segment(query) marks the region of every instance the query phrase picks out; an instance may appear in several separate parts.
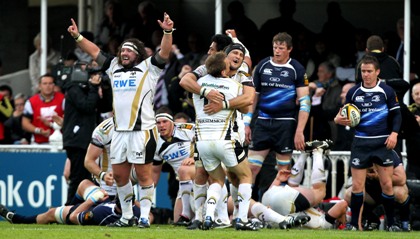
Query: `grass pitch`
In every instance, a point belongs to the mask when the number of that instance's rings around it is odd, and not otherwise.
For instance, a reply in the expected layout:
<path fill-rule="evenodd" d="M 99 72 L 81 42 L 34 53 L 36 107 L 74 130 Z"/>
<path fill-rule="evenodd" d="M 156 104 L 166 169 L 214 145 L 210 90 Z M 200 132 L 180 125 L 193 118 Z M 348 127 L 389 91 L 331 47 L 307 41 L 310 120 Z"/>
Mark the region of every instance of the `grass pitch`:
<path fill-rule="evenodd" d="M 377 231 L 369 232 L 356 232 L 332 230 L 319 230 L 293 229 L 289 230 L 269 229 L 264 229 L 255 232 L 251 231 L 237 231 L 231 228 L 206 231 L 197 230 L 191 231 L 181 227 L 176 227 L 169 225 L 152 225 L 150 229 L 128 228 L 119 228 L 121 229 L 93 226 L 82 226 L 58 225 L 54 224 L 48 225 L 36 225 L 10 224 L 4 221 L 0 221 L 0 238 L 5 239 L 91 239 L 110 239 L 114 238 L 123 239 L 136 239 L 140 238 L 145 239 L 188 239 L 192 238 L 203 239 L 259 239 L 279 238 L 284 239 L 288 238 L 299 239 L 320 239 L 350 238 L 389 239 L 396 238 L 401 239 L 420 238 L 420 232 L 408 232 L 410 233 Z"/>

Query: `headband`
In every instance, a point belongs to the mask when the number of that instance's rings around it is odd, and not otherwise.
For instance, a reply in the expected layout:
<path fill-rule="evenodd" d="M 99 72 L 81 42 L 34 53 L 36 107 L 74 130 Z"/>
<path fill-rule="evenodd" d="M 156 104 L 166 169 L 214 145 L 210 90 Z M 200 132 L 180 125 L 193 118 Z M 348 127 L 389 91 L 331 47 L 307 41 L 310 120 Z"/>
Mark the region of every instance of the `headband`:
<path fill-rule="evenodd" d="M 171 115 L 167 113 L 160 113 L 156 115 L 155 118 L 156 122 L 159 118 L 164 118 L 173 122 L 173 118 L 172 115 Z"/>
<path fill-rule="evenodd" d="M 228 45 L 226 49 L 225 50 L 226 55 L 227 55 L 233 50 L 239 50 L 243 52 L 244 55 L 246 51 L 245 50 L 244 46 L 241 44 L 237 43 L 233 43 L 233 44 Z"/>
<path fill-rule="evenodd" d="M 122 46 L 121 48 L 127 48 L 134 52 L 138 55 L 139 54 L 137 46 L 132 43 L 133 42 L 125 42 Z"/>

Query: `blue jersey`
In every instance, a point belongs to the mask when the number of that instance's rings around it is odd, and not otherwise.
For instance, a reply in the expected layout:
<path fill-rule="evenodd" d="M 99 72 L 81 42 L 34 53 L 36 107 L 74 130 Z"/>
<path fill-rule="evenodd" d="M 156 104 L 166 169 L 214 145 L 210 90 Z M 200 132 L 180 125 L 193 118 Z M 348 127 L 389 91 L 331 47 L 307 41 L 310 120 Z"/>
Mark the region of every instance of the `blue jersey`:
<path fill-rule="evenodd" d="M 253 78 L 256 91 L 259 95 L 259 117 L 272 119 L 277 118 L 282 118 L 295 119 L 298 109 L 296 102 L 297 95 L 296 88 L 303 87 L 308 85 L 308 81 L 306 76 L 304 67 L 297 61 L 290 58 L 286 64 L 277 64 L 272 61 L 270 56 L 261 61 L 256 67 Z"/>
<path fill-rule="evenodd" d="M 394 90 L 383 82 L 378 81 L 377 85 L 374 87 L 369 89 L 362 86 L 362 83 L 358 84 L 349 90 L 346 96 L 346 103 L 353 103 L 359 108 L 361 115 L 360 123 L 355 128 L 355 137 L 366 138 L 373 138 L 388 137 L 393 128 L 393 121 L 388 118 L 391 111 L 399 111 L 400 107 Z"/>
<path fill-rule="evenodd" d="M 115 202 L 105 202 L 96 206 L 92 209 L 93 217 L 92 219 L 87 222 L 86 222 L 81 225 L 95 225 L 104 226 L 114 222 L 120 219 L 121 217 L 121 213 L 119 213 L 115 212 L 115 208 L 116 206 Z M 137 206 L 133 205 L 133 214 L 138 218 L 140 218 L 140 210 Z"/>

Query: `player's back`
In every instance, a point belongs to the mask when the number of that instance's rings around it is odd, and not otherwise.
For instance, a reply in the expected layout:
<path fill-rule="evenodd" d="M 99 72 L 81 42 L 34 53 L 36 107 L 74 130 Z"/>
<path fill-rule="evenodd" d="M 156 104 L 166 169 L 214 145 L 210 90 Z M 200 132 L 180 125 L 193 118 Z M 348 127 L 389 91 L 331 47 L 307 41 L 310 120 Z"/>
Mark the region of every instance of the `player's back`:
<path fill-rule="evenodd" d="M 217 140 L 222 139 L 231 140 L 232 135 L 237 132 L 233 132 L 234 124 L 236 117 L 236 110 L 228 109 L 223 109 L 215 114 L 209 115 L 204 112 L 204 106 L 209 103 L 207 98 L 194 94 L 193 97 L 194 105 L 196 113 L 196 132 L 197 140 Z M 208 89 L 216 90 L 223 94 L 225 98 L 224 100 L 227 101 L 243 94 L 243 86 L 239 83 L 229 78 L 216 78 L 210 75 L 206 75 L 198 80 L 199 85 Z"/>

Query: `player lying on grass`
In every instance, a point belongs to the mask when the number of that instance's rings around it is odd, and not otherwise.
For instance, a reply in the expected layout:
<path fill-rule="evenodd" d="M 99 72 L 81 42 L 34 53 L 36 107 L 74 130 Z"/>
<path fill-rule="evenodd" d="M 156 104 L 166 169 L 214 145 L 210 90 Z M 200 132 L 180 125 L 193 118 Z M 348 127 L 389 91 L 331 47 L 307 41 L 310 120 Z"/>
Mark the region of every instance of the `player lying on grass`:
<path fill-rule="evenodd" d="M 285 215 L 301 212 L 304 212 L 311 217 L 311 221 L 303 226 L 310 228 L 323 228 L 327 229 L 332 228 L 337 220 L 345 224 L 345 215 L 348 204 L 344 201 L 339 202 L 325 214 L 313 208 L 321 203 L 325 196 L 326 192 L 326 177 L 324 167 L 324 162 L 323 153 L 331 147 L 332 141 L 326 141 L 320 141 L 306 142 L 306 149 L 300 156 L 292 168 L 292 170 L 280 170 L 276 178 L 273 182 L 270 188 L 263 196 L 262 203 L 280 214 Z M 300 186 L 302 179 L 306 160 L 308 153 L 312 153 L 313 165 L 311 178 L 312 188 L 307 188 Z"/>
<path fill-rule="evenodd" d="M 83 180 L 79 185 L 77 192 L 79 195 L 83 195 L 85 202 L 76 205 L 56 207 L 48 209 L 46 212 L 34 215 L 28 216 L 12 212 L 3 205 L 0 204 L 0 215 L 10 223 L 19 224 L 47 224 L 51 223 L 68 224 L 94 224 L 91 222 L 99 222 L 95 225 L 107 225 L 98 223 L 106 220 L 109 224 L 109 217 L 113 217 L 114 214 L 119 216 L 116 220 L 121 216 L 120 210 L 116 209 L 116 202 L 110 202 L 99 204 L 101 207 L 105 206 L 114 209 L 105 215 L 103 211 L 99 211 L 98 203 L 106 201 L 108 197 L 107 193 L 102 189 L 95 185 L 90 180 Z M 102 216 L 102 220 L 98 218 Z M 96 211 L 98 213 L 91 213 Z M 140 214 L 139 210 L 137 214 Z"/>

